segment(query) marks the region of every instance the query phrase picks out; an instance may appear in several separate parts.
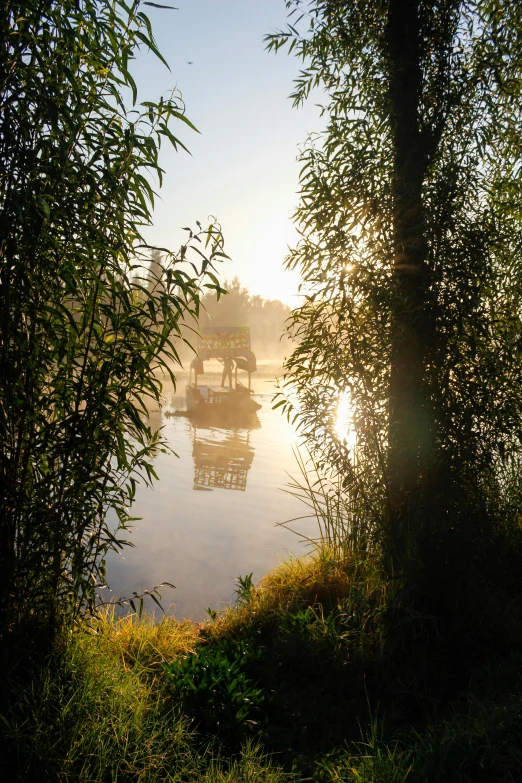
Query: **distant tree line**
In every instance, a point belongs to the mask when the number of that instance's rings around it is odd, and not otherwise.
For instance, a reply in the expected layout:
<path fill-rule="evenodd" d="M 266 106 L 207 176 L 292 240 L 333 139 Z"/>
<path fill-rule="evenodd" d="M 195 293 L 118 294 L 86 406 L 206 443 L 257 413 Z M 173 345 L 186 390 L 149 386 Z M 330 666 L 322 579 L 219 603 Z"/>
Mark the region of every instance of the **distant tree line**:
<path fill-rule="evenodd" d="M 291 313 L 291 308 L 278 299 L 265 299 L 258 295 L 251 294 L 240 282 L 236 275 L 230 282 L 225 281 L 223 286 L 228 293 L 217 300 L 214 291 L 202 297 L 202 310 L 199 321 L 201 329 L 211 326 L 250 326 L 252 348 L 257 355 L 269 358 L 282 358 L 288 351 L 289 341 L 287 335 L 283 336 L 286 321 Z"/>
<path fill-rule="evenodd" d="M 286 332 L 286 323 L 291 313 L 291 307 L 277 299 L 265 299 L 261 296 L 252 294 L 244 287 L 236 275 L 231 281 L 225 281 L 222 285 L 227 293 L 218 299 L 213 289 L 201 297 L 199 317 L 197 321 L 191 315 L 187 315 L 183 335 L 190 345 L 195 345 L 195 332 L 213 326 L 219 327 L 234 326 L 250 326 L 251 346 L 257 357 L 281 360 L 291 352 L 291 342 Z M 194 352 L 187 346 L 175 345 L 184 364 L 192 358 Z M 152 280 L 154 273 L 151 265 L 148 278 Z"/>

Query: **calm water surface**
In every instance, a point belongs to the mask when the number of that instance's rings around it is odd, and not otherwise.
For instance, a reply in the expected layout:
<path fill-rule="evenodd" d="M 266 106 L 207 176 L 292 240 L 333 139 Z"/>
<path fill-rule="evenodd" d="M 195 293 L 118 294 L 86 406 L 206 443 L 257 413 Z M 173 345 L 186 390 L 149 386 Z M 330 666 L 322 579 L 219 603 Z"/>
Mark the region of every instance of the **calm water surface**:
<path fill-rule="evenodd" d="M 274 380 L 267 374 L 257 373 L 252 384 L 262 408 L 245 422 L 197 422 L 168 414 L 185 407 L 184 393 L 186 379 L 180 377 L 177 392 L 165 389 L 165 404 L 161 411 L 151 411 L 151 426 L 160 427 L 177 455 L 158 453 L 153 465 L 159 477 L 153 488 L 138 487 L 132 515 L 140 518 L 130 537 L 136 548 L 125 548 L 123 556 L 111 556 L 108 562 L 108 580 L 115 595 L 129 595 L 165 581 L 175 584 L 176 590 L 163 589 L 163 605 L 169 613 L 195 620 L 204 619 L 206 607 L 222 608 L 233 600 L 236 576 L 252 573 L 255 582 L 290 553 L 301 555 L 308 549 L 300 537 L 281 526 L 285 521 L 308 514 L 304 504 L 284 490 L 289 474 L 297 477 L 298 471 L 292 449 L 296 441 L 295 432 L 282 415 L 271 408 Z M 293 524 L 304 536 L 315 537 L 318 529 L 314 520 L 305 519 Z M 220 383 L 217 375 L 210 383 Z"/>

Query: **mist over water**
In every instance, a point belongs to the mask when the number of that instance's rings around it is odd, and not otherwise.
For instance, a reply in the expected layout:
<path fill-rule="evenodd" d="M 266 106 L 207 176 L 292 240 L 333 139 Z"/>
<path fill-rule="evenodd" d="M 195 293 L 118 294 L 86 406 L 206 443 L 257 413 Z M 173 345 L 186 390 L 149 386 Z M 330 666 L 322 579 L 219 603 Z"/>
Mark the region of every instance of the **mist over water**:
<path fill-rule="evenodd" d="M 246 419 L 222 422 L 214 420 L 197 421 L 169 414 L 185 408 L 185 377 L 180 375 L 176 392 L 170 387 L 165 389 L 165 406 L 150 413 L 152 427 L 162 427 L 169 444 L 178 455 L 158 453 L 153 463 L 160 480 L 151 488 L 139 485 L 132 510 L 133 516 L 142 517 L 129 537 L 136 548 L 125 548 L 122 556 L 112 555 L 108 559 L 108 580 L 114 595 L 130 595 L 166 581 L 176 584 L 176 590 L 164 589 L 162 604 L 168 613 L 196 620 L 204 619 L 207 607 L 221 609 L 234 599 L 235 577 L 252 573 L 255 582 L 291 553 L 302 556 L 308 549 L 306 542 L 280 524 L 308 513 L 304 504 L 284 490 L 290 474 L 296 478 L 299 472 L 292 450 L 297 440 L 295 431 L 282 415 L 271 408 L 274 389 L 274 368 L 265 365 L 254 375 L 252 385 L 262 409 Z M 317 537 L 316 520 L 302 519 L 290 525 L 304 536 Z M 218 374 L 209 375 L 210 381 L 218 382 Z M 146 609 L 155 607 L 150 601 Z"/>

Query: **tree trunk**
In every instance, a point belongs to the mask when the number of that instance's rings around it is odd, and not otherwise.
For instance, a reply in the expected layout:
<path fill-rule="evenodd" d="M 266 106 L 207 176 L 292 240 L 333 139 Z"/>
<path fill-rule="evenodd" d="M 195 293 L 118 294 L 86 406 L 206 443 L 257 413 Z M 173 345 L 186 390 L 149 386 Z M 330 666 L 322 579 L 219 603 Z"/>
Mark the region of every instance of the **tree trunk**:
<path fill-rule="evenodd" d="M 434 425 L 433 416 L 425 384 L 426 366 L 432 329 L 428 298 L 429 288 L 422 189 L 427 165 L 420 124 L 420 99 L 422 79 L 421 50 L 421 26 L 419 14 L 419 0 L 390 0 L 385 39 L 388 57 L 389 99 L 394 159 L 392 189 L 394 206 L 393 223 L 393 241 L 394 245 L 391 329 L 391 371 L 389 405 L 388 485 L 389 489 L 388 551 L 392 570 L 402 572 L 408 559 L 415 558 L 416 542 L 421 522 L 422 480 L 428 476 L 433 459 Z"/>

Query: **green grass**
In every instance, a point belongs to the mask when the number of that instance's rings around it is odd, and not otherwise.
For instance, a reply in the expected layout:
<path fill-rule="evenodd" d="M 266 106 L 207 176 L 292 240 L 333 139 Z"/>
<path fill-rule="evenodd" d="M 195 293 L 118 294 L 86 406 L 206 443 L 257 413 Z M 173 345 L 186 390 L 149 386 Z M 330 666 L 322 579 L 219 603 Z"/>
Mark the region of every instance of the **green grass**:
<path fill-rule="evenodd" d="M 284 781 L 357 781 L 361 783 L 482 783 L 516 783 L 522 779 L 522 635 L 518 602 L 501 591 L 486 593 L 486 585 L 473 584 L 474 612 L 462 618 L 459 627 L 402 604 L 398 585 L 383 582 L 375 565 L 322 548 L 309 558 L 288 561 L 253 587 L 246 577 L 239 583 L 238 606 L 201 625 L 165 620 L 105 617 L 77 628 L 62 649 L 41 661 L 35 656 L 5 663 L 2 690 L 0 777 L 15 781 L 212 781 L 280 783 Z"/>
<path fill-rule="evenodd" d="M 0 779 L 22 781 L 141 781 L 148 783 L 159 781 L 263 781 L 275 783 L 282 779 L 254 742 L 247 741 L 235 759 L 220 758 L 218 743 L 196 744 L 188 724 L 164 687 L 160 666 L 165 657 L 170 659 L 192 650 L 198 632 L 192 626 L 167 620 L 157 624 L 149 619 L 138 621 L 135 617 L 120 621 L 106 616 L 90 627 L 77 628 L 63 651 L 53 654 L 42 663 L 34 660 L 13 666 L 3 686 L 3 708 L 1 718 L 2 750 L 0 757 Z"/>

